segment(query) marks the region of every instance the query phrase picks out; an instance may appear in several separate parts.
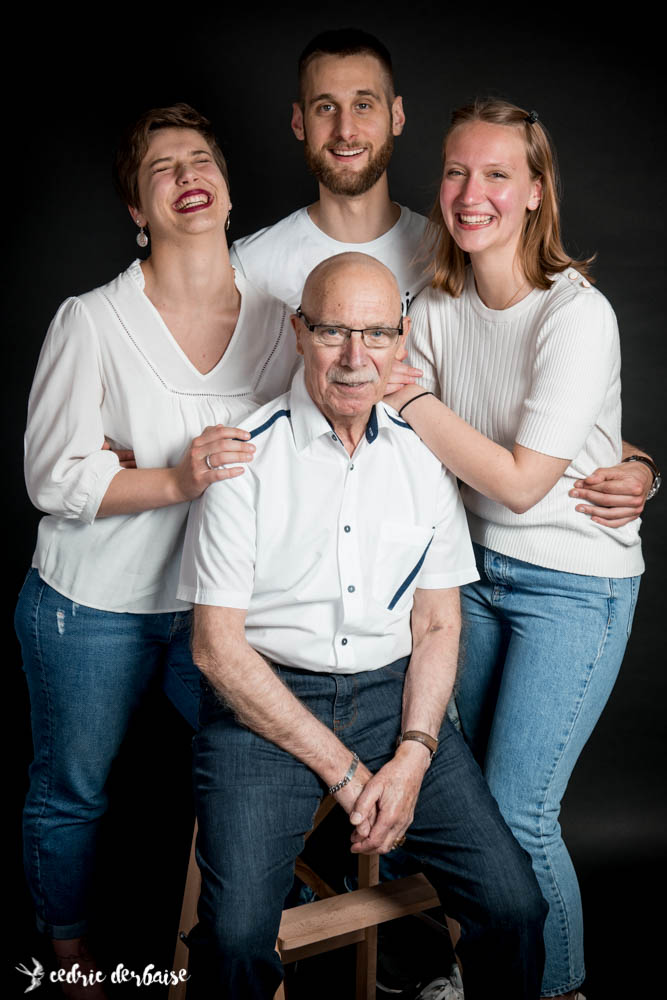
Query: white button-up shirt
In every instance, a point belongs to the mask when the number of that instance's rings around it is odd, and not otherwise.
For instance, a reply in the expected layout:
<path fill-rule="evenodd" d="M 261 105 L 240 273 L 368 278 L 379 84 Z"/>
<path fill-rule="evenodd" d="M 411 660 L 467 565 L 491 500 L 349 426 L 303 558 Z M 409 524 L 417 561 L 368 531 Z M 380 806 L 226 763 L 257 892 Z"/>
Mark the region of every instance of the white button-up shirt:
<path fill-rule="evenodd" d="M 364 436 L 351 457 L 307 392 L 303 372 L 296 374 L 290 392 L 265 405 L 240 425 L 250 431 L 257 453 L 242 476 L 211 485 L 190 510 L 178 596 L 193 603 L 247 609 L 246 634 L 250 646 L 274 662 L 320 672 L 352 673 L 383 666 L 412 651 L 410 616 L 415 588 L 450 588 L 478 579 L 464 511 L 454 479 L 393 410 L 381 403 L 373 408 Z"/>

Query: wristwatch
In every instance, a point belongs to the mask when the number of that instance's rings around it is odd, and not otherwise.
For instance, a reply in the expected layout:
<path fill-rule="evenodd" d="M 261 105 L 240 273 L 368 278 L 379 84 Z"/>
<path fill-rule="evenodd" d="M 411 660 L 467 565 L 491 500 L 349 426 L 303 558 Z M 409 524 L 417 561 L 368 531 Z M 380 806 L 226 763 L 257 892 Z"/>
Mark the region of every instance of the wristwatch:
<path fill-rule="evenodd" d="M 651 470 L 654 477 L 652 485 L 646 497 L 646 502 L 654 497 L 660 488 L 661 484 L 661 474 L 653 461 L 646 456 L 634 454 L 622 460 L 623 463 L 628 462 L 641 462 L 647 465 Z"/>

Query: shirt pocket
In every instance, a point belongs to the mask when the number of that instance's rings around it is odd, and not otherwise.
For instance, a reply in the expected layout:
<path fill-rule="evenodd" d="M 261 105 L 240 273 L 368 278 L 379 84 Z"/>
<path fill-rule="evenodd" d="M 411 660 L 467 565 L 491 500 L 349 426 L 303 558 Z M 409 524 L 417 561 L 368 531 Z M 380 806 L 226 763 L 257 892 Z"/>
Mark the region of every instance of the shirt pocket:
<path fill-rule="evenodd" d="M 418 576 L 434 535 L 434 529 L 385 520 L 381 522 L 373 571 L 373 582 L 372 591 L 374 600 L 386 610 L 399 615 L 410 605 Z"/>

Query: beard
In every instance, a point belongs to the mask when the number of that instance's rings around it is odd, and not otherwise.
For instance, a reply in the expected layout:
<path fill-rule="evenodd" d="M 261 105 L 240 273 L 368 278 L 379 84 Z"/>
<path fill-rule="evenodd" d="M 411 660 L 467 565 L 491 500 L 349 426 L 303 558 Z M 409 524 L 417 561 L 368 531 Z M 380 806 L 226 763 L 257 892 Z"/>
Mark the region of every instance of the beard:
<path fill-rule="evenodd" d="M 326 148 L 315 152 L 309 144 L 307 135 L 305 136 L 304 151 L 307 165 L 318 181 L 334 195 L 342 195 L 350 197 L 362 195 L 373 187 L 387 169 L 393 150 L 394 138 L 390 128 L 383 144 L 375 153 L 370 155 L 368 163 L 362 171 L 349 170 L 342 165 L 338 170 L 328 163 Z M 345 149 L 342 143 L 337 144 Z"/>

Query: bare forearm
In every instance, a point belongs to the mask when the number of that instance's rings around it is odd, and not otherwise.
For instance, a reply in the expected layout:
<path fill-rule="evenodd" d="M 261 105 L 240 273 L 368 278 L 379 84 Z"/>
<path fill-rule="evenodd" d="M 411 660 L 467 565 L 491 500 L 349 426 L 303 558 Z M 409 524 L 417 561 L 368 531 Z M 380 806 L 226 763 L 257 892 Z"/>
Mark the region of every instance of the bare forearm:
<path fill-rule="evenodd" d="M 256 447 L 249 441 L 249 433 L 239 428 L 217 425 L 206 428 L 188 445 L 180 462 L 174 467 L 146 469 L 129 468 L 113 478 L 98 510 L 97 516 L 132 514 L 193 500 L 201 495 L 208 486 L 214 483 L 243 474 L 243 467 L 234 463 L 251 461 Z"/>
<path fill-rule="evenodd" d="M 634 454 L 642 456 L 653 460 L 650 454 L 625 440 L 622 440 L 622 459 L 624 460 Z"/>
<path fill-rule="evenodd" d="M 425 395 L 410 404 L 404 411 L 403 416 L 431 451 L 459 478 L 484 495 L 518 513 L 523 513 L 540 500 L 556 482 L 569 463 L 565 460 L 543 455 L 515 444 L 512 452 L 484 436 L 432 395 Z M 415 395 L 417 387 L 410 387 L 399 394 L 403 400 L 403 394 Z"/>
<path fill-rule="evenodd" d="M 402 720 L 402 730 L 420 730 L 437 737 L 447 704 L 451 696 L 455 682 L 459 634 L 458 626 L 448 625 L 434 628 L 413 651 L 404 689 Z"/>
<path fill-rule="evenodd" d="M 632 455 L 638 455 L 653 460 L 651 455 L 639 448 L 624 440 L 622 442 L 622 460 L 623 462 Z M 644 477 L 647 492 L 653 483 L 654 476 L 651 468 L 646 463 L 638 462 L 633 464 L 636 466 L 635 473 Z"/>
<path fill-rule="evenodd" d="M 182 502 L 186 499 L 179 490 L 174 469 L 166 468 L 154 469 L 122 469 L 111 481 L 98 510 L 97 517 L 104 517 L 122 514 L 131 514 L 159 508 Z"/>
<path fill-rule="evenodd" d="M 404 687 L 402 721 L 402 730 L 415 729 L 437 736 L 447 704 L 451 696 L 456 676 L 460 630 L 460 612 L 458 591 L 453 589 L 445 617 L 423 620 L 414 611 L 412 620 L 413 640 L 413 649 Z"/>
<path fill-rule="evenodd" d="M 231 707 L 242 724 L 288 752 L 308 766 L 328 785 L 333 785 L 343 777 L 351 763 L 351 751 L 294 696 L 259 654 L 243 639 L 236 637 L 231 640 L 213 634 L 201 620 L 206 617 L 207 608 L 197 607 L 193 640 L 193 659 L 209 682 Z"/>

